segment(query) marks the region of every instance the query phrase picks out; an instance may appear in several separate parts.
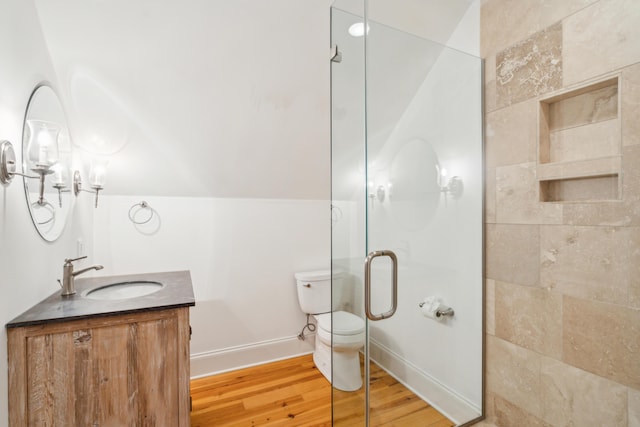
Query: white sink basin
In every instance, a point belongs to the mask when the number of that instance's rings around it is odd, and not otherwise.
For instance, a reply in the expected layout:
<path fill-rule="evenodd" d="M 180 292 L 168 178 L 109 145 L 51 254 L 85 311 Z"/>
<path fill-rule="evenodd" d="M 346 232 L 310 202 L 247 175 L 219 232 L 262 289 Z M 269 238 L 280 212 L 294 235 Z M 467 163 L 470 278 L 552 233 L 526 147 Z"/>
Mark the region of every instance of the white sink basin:
<path fill-rule="evenodd" d="M 164 286 L 161 283 L 152 281 L 133 281 L 129 282 L 121 282 L 102 286 L 92 289 L 85 294 L 86 298 L 98 300 L 117 300 L 134 298 L 151 294 L 160 290 Z"/>

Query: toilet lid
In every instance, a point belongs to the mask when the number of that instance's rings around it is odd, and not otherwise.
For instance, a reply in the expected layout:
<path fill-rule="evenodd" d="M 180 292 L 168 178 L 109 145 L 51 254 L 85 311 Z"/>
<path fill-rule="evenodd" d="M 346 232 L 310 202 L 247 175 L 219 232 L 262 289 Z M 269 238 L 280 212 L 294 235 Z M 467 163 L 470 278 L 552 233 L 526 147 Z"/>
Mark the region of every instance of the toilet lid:
<path fill-rule="evenodd" d="M 364 330 L 365 324 L 363 319 L 351 313 L 343 311 L 337 311 L 337 312 L 321 314 L 316 316 L 317 323 L 320 328 L 328 332 L 332 332 L 339 335 L 354 335 L 360 333 Z M 333 316 L 333 331 L 332 328 L 332 314 Z"/>
<path fill-rule="evenodd" d="M 295 273 L 294 276 L 296 280 L 305 281 L 318 281 L 327 280 L 331 279 L 331 270 L 321 270 L 317 271 L 312 271 Z"/>

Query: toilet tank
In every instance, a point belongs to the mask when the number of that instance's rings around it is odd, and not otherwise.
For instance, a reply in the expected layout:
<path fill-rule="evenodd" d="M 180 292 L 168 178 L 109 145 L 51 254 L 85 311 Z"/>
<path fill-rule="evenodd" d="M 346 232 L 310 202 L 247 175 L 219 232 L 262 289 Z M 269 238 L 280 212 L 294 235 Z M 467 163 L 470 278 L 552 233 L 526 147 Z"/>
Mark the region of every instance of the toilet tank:
<path fill-rule="evenodd" d="M 309 314 L 313 314 L 326 313 L 331 311 L 332 301 L 331 270 L 319 270 L 317 271 L 300 272 L 295 274 L 297 293 L 300 306 L 303 312 Z M 340 295 L 339 288 L 339 278 L 334 273 L 334 300 L 334 306 L 338 305 L 340 301 L 336 297 Z"/>

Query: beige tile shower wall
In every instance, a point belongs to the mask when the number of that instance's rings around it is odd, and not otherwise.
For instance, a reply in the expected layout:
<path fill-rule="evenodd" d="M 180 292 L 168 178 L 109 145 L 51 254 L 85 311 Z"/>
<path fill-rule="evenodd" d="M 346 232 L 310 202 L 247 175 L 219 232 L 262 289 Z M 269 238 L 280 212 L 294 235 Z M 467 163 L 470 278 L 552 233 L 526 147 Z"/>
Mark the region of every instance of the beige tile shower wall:
<path fill-rule="evenodd" d="M 500 426 L 605 426 L 640 427 L 640 0 L 483 0 L 481 12 L 481 51 L 485 61 L 486 243 L 487 389 L 486 397 L 487 422 Z M 541 202 L 539 180 L 581 175 L 582 168 L 620 171 L 620 179 L 615 181 L 617 200 L 558 202 Z M 550 163 L 540 162 L 538 114 L 540 101 L 561 92 L 584 86 L 618 75 L 617 95 L 611 88 L 581 98 L 564 101 L 563 111 L 575 111 L 578 116 L 556 118 L 569 123 L 555 131 Z M 573 126 L 571 120 L 590 123 L 587 127 Z"/>
<path fill-rule="evenodd" d="M 635 145 L 640 144 L 640 121 L 638 118 L 638 111 L 640 111 L 640 64 L 636 64 L 625 68 L 622 73 L 622 91 L 623 95 L 621 100 L 622 118 L 622 131 L 623 145 Z"/>
<path fill-rule="evenodd" d="M 601 0 L 575 14 L 567 17 L 563 20 L 563 53 L 564 65 L 563 76 L 565 85 L 569 85 L 640 62 L 640 8 L 637 0 Z"/>
<path fill-rule="evenodd" d="M 562 25 L 557 23 L 506 49 L 497 53 L 496 60 L 496 93 L 497 107 L 505 106 L 549 92 L 562 87 Z"/>

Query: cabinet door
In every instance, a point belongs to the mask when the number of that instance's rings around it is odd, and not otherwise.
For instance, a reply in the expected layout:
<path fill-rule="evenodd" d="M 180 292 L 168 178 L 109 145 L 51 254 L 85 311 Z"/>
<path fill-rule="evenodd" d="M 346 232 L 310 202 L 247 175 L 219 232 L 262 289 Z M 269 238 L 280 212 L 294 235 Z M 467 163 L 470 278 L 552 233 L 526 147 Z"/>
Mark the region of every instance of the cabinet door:
<path fill-rule="evenodd" d="M 188 361 L 188 308 L 82 321 L 78 321 L 35 327 L 19 328 L 9 331 L 10 375 L 10 421 L 12 426 L 51 425 L 147 426 L 162 425 L 180 426 L 189 424 L 188 397 L 189 378 Z M 21 360 L 24 366 L 20 369 Z"/>

